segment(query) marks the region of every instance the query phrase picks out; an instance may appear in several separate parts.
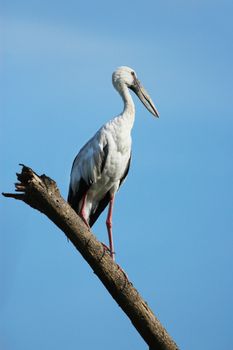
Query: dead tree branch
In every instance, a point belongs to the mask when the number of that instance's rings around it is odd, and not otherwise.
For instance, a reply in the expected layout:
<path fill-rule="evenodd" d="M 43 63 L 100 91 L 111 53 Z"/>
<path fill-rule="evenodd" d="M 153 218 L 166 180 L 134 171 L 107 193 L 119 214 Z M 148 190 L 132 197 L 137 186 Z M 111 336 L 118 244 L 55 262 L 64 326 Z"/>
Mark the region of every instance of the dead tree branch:
<path fill-rule="evenodd" d="M 127 315 L 137 330 L 149 346 L 151 350 L 177 350 L 178 348 L 167 332 L 153 313 L 147 304 L 141 297 L 136 289 L 116 263 L 115 264 L 107 251 L 86 226 L 75 212 L 61 196 L 55 182 L 45 175 L 39 176 L 31 169 L 23 165 L 22 172 L 16 175 L 19 182 L 15 184 L 15 189 L 17 193 L 3 193 L 4 197 L 9 197 L 24 201 L 27 204 L 43 213 L 59 227 L 82 255 L 118 304 Z"/>

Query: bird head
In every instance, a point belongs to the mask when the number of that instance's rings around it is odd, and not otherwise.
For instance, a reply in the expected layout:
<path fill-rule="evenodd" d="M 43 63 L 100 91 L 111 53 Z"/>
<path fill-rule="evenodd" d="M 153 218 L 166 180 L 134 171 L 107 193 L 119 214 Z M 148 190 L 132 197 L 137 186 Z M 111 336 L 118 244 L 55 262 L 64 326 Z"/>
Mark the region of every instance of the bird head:
<path fill-rule="evenodd" d="M 113 85 L 119 92 L 125 85 L 135 93 L 139 98 L 144 105 L 148 110 L 151 113 L 156 117 L 159 117 L 159 114 L 151 99 L 149 95 L 138 79 L 136 74 L 134 70 L 129 67 L 125 66 L 121 66 L 113 73 L 112 77 Z"/>

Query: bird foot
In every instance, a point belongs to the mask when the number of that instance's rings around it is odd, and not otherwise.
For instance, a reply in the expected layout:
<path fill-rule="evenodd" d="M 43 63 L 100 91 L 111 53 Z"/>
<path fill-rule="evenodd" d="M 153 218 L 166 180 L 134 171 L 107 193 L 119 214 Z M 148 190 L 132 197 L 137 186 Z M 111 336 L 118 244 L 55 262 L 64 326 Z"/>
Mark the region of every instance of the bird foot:
<path fill-rule="evenodd" d="M 101 243 L 104 249 L 104 253 L 105 252 L 107 251 L 110 255 L 115 263 L 115 252 L 111 252 L 110 248 L 102 242 Z M 124 270 L 123 270 L 119 264 L 116 264 L 118 268 L 124 275 L 127 281 L 128 280 L 129 280 L 127 275 Z"/>
<path fill-rule="evenodd" d="M 103 247 L 105 252 L 107 251 L 112 258 L 114 262 L 115 260 L 115 252 L 112 252 L 111 249 L 102 242 L 101 243 Z"/>

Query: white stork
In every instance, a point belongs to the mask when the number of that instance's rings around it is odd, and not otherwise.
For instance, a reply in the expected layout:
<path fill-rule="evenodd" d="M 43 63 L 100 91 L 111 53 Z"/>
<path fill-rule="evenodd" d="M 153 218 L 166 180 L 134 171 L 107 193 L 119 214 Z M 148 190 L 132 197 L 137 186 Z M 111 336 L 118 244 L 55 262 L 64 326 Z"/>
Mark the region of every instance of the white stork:
<path fill-rule="evenodd" d="M 71 172 L 68 200 L 71 206 L 81 217 L 86 224 L 91 227 L 95 222 L 109 203 L 109 205 L 106 223 L 108 232 L 110 254 L 114 261 L 115 256 L 112 232 L 112 214 L 114 199 L 116 193 L 126 177 L 129 170 L 131 155 L 131 130 L 133 126 L 135 117 L 135 107 L 129 89 L 133 90 L 145 106 L 155 117 L 159 117 L 158 112 L 148 94 L 139 81 L 134 70 L 125 66 L 121 66 L 115 71 L 112 76 L 113 85 L 122 97 L 124 104 L 124 109 L 122 113 L 111 120 L 101 127 L 97 132 L 82 148 L 74 160 Z"/>

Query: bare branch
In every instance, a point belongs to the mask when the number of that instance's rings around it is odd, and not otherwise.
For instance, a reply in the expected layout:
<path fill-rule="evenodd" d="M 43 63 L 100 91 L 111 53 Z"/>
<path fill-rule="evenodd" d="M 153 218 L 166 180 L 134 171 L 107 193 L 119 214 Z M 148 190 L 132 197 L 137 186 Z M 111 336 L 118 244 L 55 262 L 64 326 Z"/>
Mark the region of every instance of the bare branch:
<path fill-rule="evenodd" d="M 19 182 L 15 183 L 16 191 L 22 193 L 3 193 L 4 196 L 21 200 L 43 213 L 59 227 L 82 255 L 118 304 L 127 315 L 135 327 L 149 346 L 151 350 L 177 350 L 178 348 L 165 329 L 153 313 L 147 304 L 141 297 L 121 268 L 113 261 L 105 247 L 96 238 L 66 201 L 62 198 L 55 182 L 45 175 L 38 176 L 33 170 L 23 165 L 22 172 L 16 175 Z"/>

